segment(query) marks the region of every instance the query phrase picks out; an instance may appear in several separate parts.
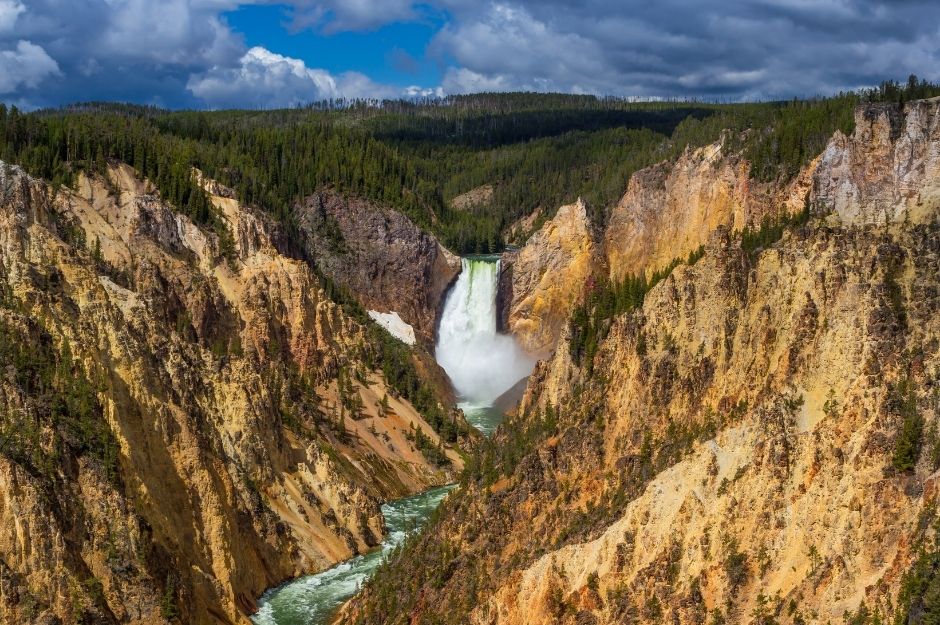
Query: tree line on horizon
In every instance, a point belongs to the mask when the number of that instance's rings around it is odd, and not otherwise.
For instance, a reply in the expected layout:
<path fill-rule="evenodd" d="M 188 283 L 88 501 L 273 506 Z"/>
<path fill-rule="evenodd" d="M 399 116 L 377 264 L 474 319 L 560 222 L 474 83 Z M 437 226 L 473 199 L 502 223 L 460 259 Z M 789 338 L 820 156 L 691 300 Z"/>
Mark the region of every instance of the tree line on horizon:
<path fill-rule="evenodd" d="M 239 200 L 264 210 L 294 233 L 293 209 L 305 196 L 326 187 L 400 210 L 459 254 L 500 252 L 511 225 L 541 208 L 536 227 L 562 205 L 583 198 L 599 223 L 622 194 L 634 171 L 723 138 L 728 150 L 751 161 L 751 175 L 762 182 L 790 178 L 823 149 L 835 130 L 852 132 L 854 107 L 861 102 L 903 102 L 940 95 L 940 86 L 912 76 L 904 83 L 887 81 L 873 89 L 802 100 L 725 104 L 689 101 L 636 102 L 627 99 L 561 94 L 477 94 L 417 102 L 333 101 L 305 108 L 268 111 L 167 111 L 153 107 L 110 103 L 89 103 L 27 113 L 0 104 L 0 157 L 56 184 L 70 184 L 77 170 L 101 171 L 109 158 L 126 162 L 152 181 L 166 200 L 200 224 L 221 232 L 220 220 L 192 176 L 193 166 L 235 190 Z M 452 198 L 483 185 L 493 185 L 492 200 L 464 211 L 452 207 Z"/>

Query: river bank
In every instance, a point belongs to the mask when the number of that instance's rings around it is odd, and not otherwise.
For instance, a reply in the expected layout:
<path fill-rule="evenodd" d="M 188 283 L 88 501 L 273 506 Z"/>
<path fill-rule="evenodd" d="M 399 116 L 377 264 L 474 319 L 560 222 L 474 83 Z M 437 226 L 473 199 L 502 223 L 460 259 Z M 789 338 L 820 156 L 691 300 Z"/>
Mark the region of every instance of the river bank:
<path fill-rule="evenodd" d="M 441 320 L 435 356 L 450 378 L 461 401 L 458 405 L 464 411 L 467 421 L 487 436 L 491 436 L 506 415 L 498 401 L 527 377 L 535 361 L 520 349 L 513 338 L 497 332 L 496 301 L 500 266 L 498 256 L 463 258 L 461 275 L 448 293 Z M 259 612 L 251 618 L 255 625 L 328 625 L 343 603 L 354 596 L 390 552 L 421 527 L 454 485 L 434 489 L 382 505 L 388 535 L 379 548 L 341 563 L 323 572 L 291 581 L 264 594 L 259 601 Z"/>
<path fill-rule="evenodd" d="M 293 580 L 266 592 L 259 601 L 259 610 L 252 618 L 254 625 L 327 625 L 343 603 L 353 596 L 381 563 L 386 555 L 402 543 L 412 532 L 417 531 L 455 486 L 449 485 L 425 491 L 416 495 L 384 504 L 382 510 L 388 532 L 386 537 L 379 548 L 341 563 L 323 572 Z"/>

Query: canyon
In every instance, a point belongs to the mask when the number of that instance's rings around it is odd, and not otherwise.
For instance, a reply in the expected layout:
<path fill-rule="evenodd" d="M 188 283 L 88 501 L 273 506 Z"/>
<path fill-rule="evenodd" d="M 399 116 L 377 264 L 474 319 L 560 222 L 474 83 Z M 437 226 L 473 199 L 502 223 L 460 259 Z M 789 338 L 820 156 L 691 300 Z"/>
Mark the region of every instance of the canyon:
<path fill-rule="evenodd" d="M 940 100 L 861 106 L 856 110 L 853 134 L 836 133 L 823 152 L 785 185 L 756 184 L 747 177 L 747 165 L 715 144 L 635 174 L 604 228 L 576 206 L 563 208 L 510 259 L 512 273 L 502 287 L 506 324 L 527 344 L 550 352 L 531 375 L 521 406 L 484 456 L 464 476 L 460 490 L 402 560 L 394 560 L 349 608 L 353 623 L 435 622 L 493 624 L 667 622 L 860 622 L 893 616 L 909 573 L 932 543 L 935 511 L 940 372 L 940 206 L 936 190 L 940 160 Z M 639 307 L 602 321 L 592 361 L 573 348 L 571 326 L 562 322 L 574 301 L 604 296 L 598 286 L 611 277 L 654 272 L 665 266 L 671 271 L 651 287 Z M 777 235 L 746 244 L 760 227 Z"/>
<path fill-rule="evenodd" d="M 34 383 L 9 373 L 2 380 L 5 413 L 21 417 L 4 425 L 4 446 L 15 455 L 0 459 L 0 550 L 3 554 L 0 617 L 5 622 L 69 622 L 78 617 L 100 623 L 215 622 L 244 623 L 261 592 L 282 580 L 318 570 L 377 545 L 384 532 L 380 503 L 452 481 L 464 462 L 376 367 L 381 349 L 366 326 L 328 298 L 309 264 L 280 253 L 278 228 L 212 180 L 202 181 L 232 236 L 229 242 L 200 228 L 162 202 L 150 184 L 125 165 L 114 163 L 103 176 L 79 176 L 74 188 L 54 188 L 5 163 L 0 170 L 0 253 L 4 282 L 3 329 L 8 342 L 47 346 L 35 359 L 50 359 L 67 350 L 73 375 L 88 379 L 84 400 L 92 405 L 79 427 L 100 430 L 109 447 L 104 459 L 83 450 L 29 388 Z M 433 462 L 415 445 L 415 431 L 442 450 L 443 458 Z M 448 413 L 449 389 L 435 390 L 441 410 Z M 413 367 L 433 367 L 432 359 L 415 354 Z"/>
<path fill-rule="evenodd" d="M 42 179 L 11 163 L 0 163 L 0 563 L 0 621 L 19 624 L 126 623 L 140 624 L 330 622 L 342 602 L 337 623 L 501 625 L 653 623 L 874 624 L 928 604 L 905 604 L 914 571 L 932 570 L 940 433 L 940 98 L 904 102 L 862 102 L 856 107 L 851 131 L 834 130 L 819 153 L 805 154 L 789 174 L 762 179 L 744 146 L 753 130 L 715 132 L 659 161 L 644 157 L 606 207 L 580 197 L 503 222 L 506 242 L 540 223 L 525 241 L 496 255 L 458 255 L 445 247 L 444 216 L 460 224 L 491 211 L 505 187 L 477 180 L 436 214 L 414 184 L 402 184 L 399 205 L 330 185 L 301 186 L 281 219 L 247 201 L 243 174 L 207 163 L 185 171 L 209 203 L 199 219 L 165 199 L 169 185 L 111 156 L 75 169 L 65 183 Z"/>

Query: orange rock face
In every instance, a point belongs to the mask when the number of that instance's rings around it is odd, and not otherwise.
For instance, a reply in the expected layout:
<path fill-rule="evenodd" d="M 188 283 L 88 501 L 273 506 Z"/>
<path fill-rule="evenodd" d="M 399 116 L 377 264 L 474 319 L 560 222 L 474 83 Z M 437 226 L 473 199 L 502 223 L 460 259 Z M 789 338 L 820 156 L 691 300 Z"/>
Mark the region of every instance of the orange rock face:
<path fill-rule="evenodd" d="M 105 179 L 80 176 L 76 188 L 53 190 L 15 168 L 0 166 L 0 264 L 5 295 L 0 320 L 21 341 L 44 335 L 51 353 L 67 348 L 93 386 L 100 409 L 93 422 L 110 433 L 116 447 L 111 475 L 94 458 L 55 444 L 55 421 L 46 421 L 50 411 L 17 376 L 0 376 L 0 403 L 5 415 L 40 414 L 37 443 L 59 461 L 39 472 L 27 441 L 0 451 L 0 579 L 0 621 L 5 623 L 72 622 L 84 613 L 89 622 L 168 623 L 176 613 L 185 622 L 245 623 L 257 597 L 267 588 L 295 575 L 319 570 L 377 544 L 383 532 L 380 502 L 451 481 L 463 462 L 454 449 L 444 449 L 452 464 L 442 469 L 428 461 L 407 437 L 417 427 L 435 444 L 439 438 L 408 401 L 395 395 L 382 376 L 366 364 L 370 333 L 327 297 L 309 264 L 279 252 L 273 227 L 261 214 L 239 204 L 225 188 L 205 180 L 232 244 L 170 209 L 128 166 L 116 165 Z M 381 398 L 387 397 L 389 411 L 379 414 Z"/>

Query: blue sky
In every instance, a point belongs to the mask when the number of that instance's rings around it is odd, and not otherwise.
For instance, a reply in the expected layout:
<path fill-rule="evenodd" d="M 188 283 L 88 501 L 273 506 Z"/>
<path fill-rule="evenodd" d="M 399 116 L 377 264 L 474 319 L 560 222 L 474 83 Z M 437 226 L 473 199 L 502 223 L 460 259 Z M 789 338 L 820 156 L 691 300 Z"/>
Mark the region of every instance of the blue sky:
<path fill-rule="evenodd" d="M 27 109 L 93 100 L 127 101 L 176 108 L 267 108 L 295 106 L 325 98 L 391 98 L 489 91 L 545 91 L 604 94 L 642 98 L 699 97 L 744 100 L 816 95 L 875 85 L 885 79 L 905 80 L 909 73 L 940 81 L 940 2 L 929 0 L 623 0 L 127 0 L 0 0 L 0 101 Z"/>
<path fill-rule="evenodd" d="M 360 31 L 346 31 L 325 35 L 309 29 L 299 30 L 291 27 L 291 8 L 286 5 L 248 5 L 223 14 L 225 18 L 235 31 L 243 33 L 248 46 L 263 46 L 284 55 L 301 59 L 310 67 L 321 67 L 335 74 L 351 71 L 362 72 L 374 80 L 403 88 L 412 85 L 431 87 L 439 85 L 443 76 L 442 63 L 425 58 L 425 51 L 433 38 L 447 20 L 447 12 L 423 6 L 416 21 L 395 21 L 376 28 Z"/>

